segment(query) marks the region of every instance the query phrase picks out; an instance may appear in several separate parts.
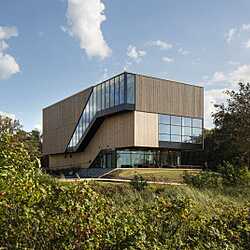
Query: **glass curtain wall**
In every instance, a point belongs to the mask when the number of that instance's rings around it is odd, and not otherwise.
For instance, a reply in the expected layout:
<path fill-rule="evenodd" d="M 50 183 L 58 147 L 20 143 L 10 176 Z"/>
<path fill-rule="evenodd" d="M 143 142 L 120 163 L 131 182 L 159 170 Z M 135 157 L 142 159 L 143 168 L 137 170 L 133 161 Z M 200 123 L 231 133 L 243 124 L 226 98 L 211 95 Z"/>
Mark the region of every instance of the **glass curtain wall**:
<path fill-rule="evenodd" d="M 159 141 L 174 142 L 181 143 L 185 143 L 202 144 L 202 139 L 203 123 L 202 119 L 187 117 L 176 116 L 170 115 L 159 115 Z"/>
<path fill-rule="evenodd" d="M 78 122 L 77 126 L 69 143 L 67 149 L 70 150 L 74 149 L 78 144 L 85 132 L 91 124 L 96 117 L 97 112 L 101 112 L 120 105 L 127 104 L 135 104 L 135 74 L 124 73 L 100 84 L 94 87 L 86 105 L 84 109 Z"/>

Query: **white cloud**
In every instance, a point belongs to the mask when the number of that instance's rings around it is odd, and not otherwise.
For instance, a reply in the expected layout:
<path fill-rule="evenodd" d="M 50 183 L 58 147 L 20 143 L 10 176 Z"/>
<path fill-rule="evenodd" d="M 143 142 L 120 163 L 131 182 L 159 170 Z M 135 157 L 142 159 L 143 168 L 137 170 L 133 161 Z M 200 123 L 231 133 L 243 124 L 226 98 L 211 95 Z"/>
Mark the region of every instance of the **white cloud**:
<path fill-rule="evenodd" d="M 0 116 L 5 117 L 12 118 L 10 119 L 15 120 L 16 118 L 14 114 L 9 113 L 1 111 L 0 112 Z"/>
<path fill-rule="evenodd" d="M 135 46 L 129 45 L 127 49 L 127 56 L 132 59 L 136 61 L 138 63 L 140 62 L 142 58 L 146 55 L 146 51 L 137 49 Z"/>
<path fill-rule="evenodd" d="M 0 40 L 7 40 L 11 38 L 11 37 L 15 37 L 19 35 L 18 34 L 16 27 L 8 27 L 0 26 Z"/>
<path fill-rule="evenodd" d="M 237 83 L 242 81 L 245 82 L 250 82 L 250 64 L 248 65 L 245 64 L 240 66 L 235 70 L 233 72 L 229 73 L 228 78 L 229 80 L 232 84 Z"/>
<path fill-rule="evenodd" d="M 20 68 L 15 59 L 15 58 L 8 54 L 6 54 L 0 53 L 0 80 L 8 79 L 10 76 L 19 72 L 20 72 Z"/>
<path fill-rule="evenodd" d="M 216 112 L 216 108 L 213 106 L 216 104 L 221 104 L 225 102 L 226 98 L 225 92 L 224 94 L 225 89 L 213 89 L 211 90 L 205 90 L 204 96 L 205 98 L 204 105 L 205 103 L 205 112 L 204 117 L 205 117 L 204 121 L 205 125 L 204 124 L 205 128 L 211 128 L 214 126 L 213 123 L 212 114 Z"/>
<path fill-rule="evenodd" d="M 67 20 L 69 28 L 68 29 L 69 34 L 79 40 L 81 49 L 84 49 L 89 57 L 99 57 L 103 59 L 107 57 L 111 54 L 111 50 L 104 39 L 103 34 L 101 28 L 101 24 L 106 20 L 106 16 L 103 14 L 105 7 L 101 0 L 68 0 Z"/>
<path fill-rule="evenodd" d="M 169 63 L 171 63 L 175 60 L 173 58 L 165 57 L 164 58 L 163 56 L 162 61 Z"/>
<path fill-rule="evenodd" d="M 226 34 L 225 36 L 227 43 L 230 43 L 233 39 L 236 34 L 237 30 L 236 28 L 231 28 Z"/>
<path fill-rule="evenodd" d="M 9 45 L 3 40 L 1 41 L 0 39 L 0 53 L 4 51 L 9 48 Z"/>
<path fill-rule="evenodd" d="M 250 24 L 244 24 L 241 26 L 241 30 L 244 31 L 250 31 Z"/>
<path fill-rule="evenodd" d="M 184 56 L 189 54 L 190 52 L 186 50 L 182 49 L 184 48 L 179 48 L 178 51 L 178 53 Z"/>
<path fill-rule="evenodd" d="M 160 47 L 158 48 L 165 50 L 170 49 L 174 46 L 173 45 L 167 42 L 161 40 L 158 40 L 150 42 L 148 44 L 149 46 Z"/>
<path fill-rule="evenodd" d="M 4 53 L 9 47 L 9 46 L 6 41 L 7 40 L 14 36 L 18 36 L 18 33 L 16 27 L 4 27 L 0 26 L 0 80 L 4 80 L 7 79 L 12 76 L 12 75 L 17 73 L 20 72 L 20 68 L 16 61 L 14 57 L 6 53 Z"/>
<path fill-rule="evenodd" d="M 250 40 L 248 40 L 245 45 L 246 48 L 250 48 Z"/>
<path fill-rule="evenodd" d="M 227 78 L 223 72 L 215 72 L 211 80 L 211 82 L 217 83 L 218 82 L 222 82 L 226 80 Z"/>

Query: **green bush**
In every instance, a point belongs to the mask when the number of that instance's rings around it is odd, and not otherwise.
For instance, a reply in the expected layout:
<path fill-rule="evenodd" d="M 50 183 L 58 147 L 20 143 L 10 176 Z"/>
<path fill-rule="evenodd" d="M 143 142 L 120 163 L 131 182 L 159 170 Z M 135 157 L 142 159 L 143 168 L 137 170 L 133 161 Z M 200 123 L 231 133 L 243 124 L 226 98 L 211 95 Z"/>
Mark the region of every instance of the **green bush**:
<path fill-rule="evenodd" d="M 219 174 L 220 172 L 224 180 L 224 183 L 227 185 L 243 184 L 247 182 L 247 174 L 248 172 L 247 167 L 239 165 L 240 164 L 233 164 L 229 162 L 225 161 L 224 160 L 223 164 L 219 165 L 218 170 Z"/>
<path fill-rule="evenodd" d="M 131 181 L 130 184 L 135 190 L 140 191 L 144 190 L 148 185 L 147 181 L 140 175 L 135 175 Z"/>
<path fill-rule="evenodd" d="M 197 188 L 216 188 L 221 189 L 223 184 L 223 179 L 221 175 L 217 173 L 210 171 L 204 171 L 196 175 L 185 173 L 184 178 L 184 182 Z"/>
<path fill-rule="evenodd" d="M 0 248 L 7 249 L 98 249 L 102 250 L 117 249 L 240 249 L 250 249 L 250 217 L 249 204 L 240 205 L 235 203 L 214 202 L 212 213 L 201 209 L 200 203 L 187 195 L 184 190 L 171 187 L 162 191 L 160 195 L 145 188 L 145 182 L 139 177 L 139 193 L 128 185 L 122 190 L 121 186 L 113 191 L 108 185 L 103 192 L 99 193 L 94 190 L 95 183 L 90 185 L 84 182 L 68 183 L 62 183 L 46 175 L 40 170 L 38 161 L 32 161 L 22 144 L 13 142 L 10 135 L 0 137 Z"/>

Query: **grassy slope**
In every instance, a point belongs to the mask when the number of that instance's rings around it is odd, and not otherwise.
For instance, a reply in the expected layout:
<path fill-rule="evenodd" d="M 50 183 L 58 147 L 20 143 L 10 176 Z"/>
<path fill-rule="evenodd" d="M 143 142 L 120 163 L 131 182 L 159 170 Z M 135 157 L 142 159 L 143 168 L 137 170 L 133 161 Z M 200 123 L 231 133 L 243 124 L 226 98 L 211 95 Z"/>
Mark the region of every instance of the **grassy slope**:
<path fill-rule="evenodd" d="M 156 169 L 119 169 L 115 171 L 104 177 L 104 178 L 131 179 L 136 175 L 141 175 L 144 179 L 152 181 L 156 181 L 175 182 L 183 182 L 183 177 L 185 174 L 185 172 L 196 174 L 201 170 L 192 170 L 172 169 L 168 169 L 158 168 Z"/>

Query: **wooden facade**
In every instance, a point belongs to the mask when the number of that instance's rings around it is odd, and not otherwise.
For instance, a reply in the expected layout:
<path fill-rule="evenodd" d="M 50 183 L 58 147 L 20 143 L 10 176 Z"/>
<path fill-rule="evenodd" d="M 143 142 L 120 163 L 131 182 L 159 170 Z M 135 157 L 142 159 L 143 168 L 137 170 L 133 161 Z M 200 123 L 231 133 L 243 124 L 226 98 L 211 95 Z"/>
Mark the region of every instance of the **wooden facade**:
<path fill-rule="evenodd" d="M 199 118 L 203 118 L 204 114 L 204 88 L 196 86 L 173 81 L 160 79 L 141 75 L 136 75 L 136 110 L 146 112 L 155 113 L 170 114 L 174 115 L 195 117 Z"/>
<path fill-rule="evenodd" d="M 111 116 L 104 120 L 104 121 L 99 128 L 88 145 L 83 152 L 68 154 L 59 154 L 50 156 L 50 168 L 56 169 L 69 168 L 80 168 L 78 167 L 87 168 L 91 164 L 98 154 L 102 149 L 112 149 L 124 147 L 130 147 L 134 146 L 134 112 L 128 112 L 126 113 L 116 114 Z"/>
<path fill-rule="evenodd" d="M 44 109 L 43 110 L 43 155 L 49 155 L 63 153 L 67 144 L 70 138 L 82 111 L 91 91 L 91 88 L 89 88 L 76 94 L 63 100 Z"/>
<path fill-rule="evenodd" d="M 65 149 L 70 139 L 78 121 L 80 115 L 89 97 L 92 88 L 89 88 L 53 105 L 48 107 L 43 110 L 43 155 L 49 155 L 49 168 L 53 170 L 68 168 L 88 168 L 95 159 L 101 150 L 134 147 L 140 147 L 155 148 L 159 147 L 158 128 L 158 113 L 167 114 L 203 118 L 204 112 L 204 91 L 202 87 L 140 75 L 136 75 L 135 96 L 135 110 L 114 114 L 106 117 L 89 142 L 82 152 L 72 153 L 65 153 Z"/>

